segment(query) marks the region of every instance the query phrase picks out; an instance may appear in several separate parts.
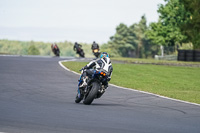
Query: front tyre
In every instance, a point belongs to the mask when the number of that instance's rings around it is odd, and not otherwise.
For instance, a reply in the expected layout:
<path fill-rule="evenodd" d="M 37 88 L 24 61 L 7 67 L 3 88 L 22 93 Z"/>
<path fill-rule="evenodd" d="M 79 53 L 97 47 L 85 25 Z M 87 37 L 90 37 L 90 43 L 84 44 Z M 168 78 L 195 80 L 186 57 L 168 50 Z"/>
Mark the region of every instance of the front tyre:
<path fill-rule="evenodd" d="M 93 82 L 92 85 L 92 87 L 87 96 L 87 98 L 86 96 L 83 102 L 84 104 L 89 105 L 91 104 L 97 95 L 99 88 L 100 87 L 98 83 L 97 82 Z"/>
<path fill-rule="evenodd" d="M 94 53 L 95 57 L 98 58 L 98 53 Z"/>
<path fill-rule="evenodd" d="M 81 103 L 79 102 L 83 99 L 83 95 L 82 94 L 79 98 L 78 94 L 79 94 L 78 92 L 75 99 L 75 103 Z"/>

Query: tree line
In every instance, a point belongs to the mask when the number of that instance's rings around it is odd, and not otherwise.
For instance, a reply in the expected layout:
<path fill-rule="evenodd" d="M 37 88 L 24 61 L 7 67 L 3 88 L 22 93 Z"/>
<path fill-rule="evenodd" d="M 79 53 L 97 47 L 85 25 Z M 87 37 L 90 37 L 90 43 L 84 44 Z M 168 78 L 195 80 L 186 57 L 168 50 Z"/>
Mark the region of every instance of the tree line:
<path fill-rule="evenodd" d="M 51 43 L 40 42 L 32 41 L 23 41 L 9 40 L 3 39 L 5 40 L 0 40 L 0 54 L 6 54 L 23 55 L 41 55 L 45 56 L 50 55 L 48 56 L 53 56 L 53 54 L 51 50 Z M 65 41 L 67 42 L 59 42 L 59 44 L 62 49 L 62 54 L 66 56 L 75 56 L 75 53 L 72 53 L 74 52 L 69 49 L 73 47 L 73 45 L 72 43 Z"/>
<path fill-rule="evenodd" d="M 157 22 L 154 22 L 147 25 L 147 21 L 145 15 L 142 16 L 140 21 L 129 26 L 121 22 L 116 28 L 115 34 L 111 36 L 108 42 L 100 45 L 101 51 L 105 51 L 109 53 L 114 57 L 118 56 L 123 57 L 149 58 L 152 58 L 156 55 L 160 55 L 161 51 L 160 46 L 163 46 L 166 54 L 176 54 L 177 49 L 200 49 L 200 0 L 164 0 L 166 4 L 160 4 L 158 7 L 159 18 Z M 0 40 L 0 53 L 16 54 L 27 55 L 53 55 L 50 48 L 51 43 L 38 42 L 32 41 L 27 42 L 23 41 Z M 61 51 L 61 56 L 77 56 L 73 49 L 73 43 L 66 41 L 64 42 L 57 42 L 58 45 Z M 87 56 L 89 57 L 93 56 L 90 48 L 92 44 L 80 43 L 83 45 L 83 49 Z"/>
<path fill-rule="evenodd" d="M 163 46 L 166 54 L 175 54 L 177 49 L 185 49 L 183 48 L 190 49 L 200 49 L 200 0 L 164 0 L 166 4 L 160 4 L 158 9 L 159 17 L 158 22 L 154 22 L 147 26 L 146 19 L 145 15 L 141 17 L 140 23 L 136 23 L 130 26 L 128 26 L 122 23 L 117 26 L 115 35 L 113 35 L 107 45 L 108 48 L 113 49 L 112 54 L 114 56 L 121 56 L 130 57 L 145 58 L 152 57 L 156 54 L 160 54 L 160 46 Z"/>

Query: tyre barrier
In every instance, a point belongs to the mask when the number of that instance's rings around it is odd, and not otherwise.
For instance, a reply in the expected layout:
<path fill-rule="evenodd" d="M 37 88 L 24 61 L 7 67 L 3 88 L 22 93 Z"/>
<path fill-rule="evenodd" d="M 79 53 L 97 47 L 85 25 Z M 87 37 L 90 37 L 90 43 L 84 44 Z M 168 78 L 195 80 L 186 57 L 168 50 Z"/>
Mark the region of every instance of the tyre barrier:
<path fill-rule="evenodd" d="M 178 61 L 189 61 L 200 62 L 200 50 L 178 50 Z"/>

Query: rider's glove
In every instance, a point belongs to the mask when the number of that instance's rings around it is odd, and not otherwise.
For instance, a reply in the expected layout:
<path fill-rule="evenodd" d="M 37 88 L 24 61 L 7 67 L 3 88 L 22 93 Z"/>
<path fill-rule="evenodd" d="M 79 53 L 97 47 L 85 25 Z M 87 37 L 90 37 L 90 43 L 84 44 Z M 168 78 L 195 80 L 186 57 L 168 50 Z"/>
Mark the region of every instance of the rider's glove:
<path fill-rule="evenodd" d="M 81 68 L 81 70 L 79 71 L 85 70 L 85 67 Z"/>
<path fill-rule="evenodd" d="M 83 72 L 86 68 L 84 67 L 80 70 L 78 71 L 81 71 L 82 74 Z"/>

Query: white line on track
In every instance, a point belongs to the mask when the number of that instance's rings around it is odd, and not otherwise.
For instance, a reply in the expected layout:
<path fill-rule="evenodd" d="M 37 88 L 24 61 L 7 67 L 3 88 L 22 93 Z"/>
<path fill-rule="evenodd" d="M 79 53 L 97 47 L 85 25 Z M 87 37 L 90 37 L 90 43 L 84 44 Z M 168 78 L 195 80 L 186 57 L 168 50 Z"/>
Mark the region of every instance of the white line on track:
<path fill-rule="evenodd" d="M 129 90 L 142 93 L 151 95 L 166 99 L 180 102 L 194 105 L 199 106 L 200 106 L 200 104 L 189 102 L 180 100 L 167 97 L 155 94 L 143 91 L 137 90 L 130 88 L 121 87 L 116 85 L 112 84 L 109 83 L 109 85 L 119 88 L 127 90 Z M 66 70 L 74 73 L 78 75 L 80 75 L 80 74 L 69 69 L 65 67 L 62 63 L 62 62 L 75 61 L 78 59 L 72 59 L 70 60 L 63 60 L 58 62 L 60 65 L 62 67 Z"/>

